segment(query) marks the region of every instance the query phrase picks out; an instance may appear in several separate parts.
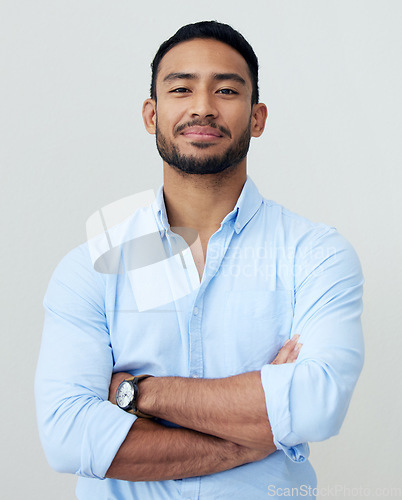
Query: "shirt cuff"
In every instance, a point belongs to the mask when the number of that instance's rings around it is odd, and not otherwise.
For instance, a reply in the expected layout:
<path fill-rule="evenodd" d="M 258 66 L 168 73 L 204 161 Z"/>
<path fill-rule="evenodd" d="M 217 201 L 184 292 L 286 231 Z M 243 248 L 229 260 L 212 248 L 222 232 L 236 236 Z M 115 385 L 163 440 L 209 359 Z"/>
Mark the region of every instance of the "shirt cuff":
<path fill-rule="evenodd" d="M 308 443 L 297 443 L 297 438 L 293 433 L 291 427 L 290 400 L 290 388 L 296 366 L 296 363 L 287 363 L 279 365 L 265 364 L 261 371 L 261 380 L 265 396 L 266 405 L 269 422 L 272 430 L 274 443 L 278 450 L 282 450 L 291 461 L 298 463 L 302 463 L 307 459 L 310 453 Z"/>
<path fill-rule="evenodd" d="M 104 479 L 107 471 L 137 417 L 122 410 L 108 401 L 105 401 L 91 406 L 88 411 L 86 428 L 83 437 L 81 447 L 81 467 L 76 472 L 77 475 L 89 478 L 93 478 Z"/>

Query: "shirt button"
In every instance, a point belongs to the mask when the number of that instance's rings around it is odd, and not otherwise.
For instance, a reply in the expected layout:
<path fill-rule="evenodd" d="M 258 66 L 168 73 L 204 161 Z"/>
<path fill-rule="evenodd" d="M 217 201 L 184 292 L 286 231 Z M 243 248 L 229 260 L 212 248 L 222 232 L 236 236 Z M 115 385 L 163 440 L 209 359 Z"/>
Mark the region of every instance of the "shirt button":
<path fill-rule="evenodd" d="M 196 374 L 194 374 L 190 377 L 197 379 L 195 378 L 199 378 L 200 377 Z"/>
<path fill-rule="evenodd" d="M 195 316 L 198 315 L 199 311 L 198 307 L 194 307 L 193 312 L 193 313 Z"/>
<path fill-rule="evenodd" d="M 240 229 L 240 223 L 238 222 L 236 222 L 235 227 L 238 229 Z"/>

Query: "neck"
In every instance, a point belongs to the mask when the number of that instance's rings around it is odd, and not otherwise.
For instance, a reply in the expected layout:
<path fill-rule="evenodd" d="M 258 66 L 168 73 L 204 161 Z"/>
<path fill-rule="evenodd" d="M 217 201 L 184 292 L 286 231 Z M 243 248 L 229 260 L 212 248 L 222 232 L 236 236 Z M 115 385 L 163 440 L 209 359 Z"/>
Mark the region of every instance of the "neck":
<path fill-rule="evenodd" d="M 164 162 L 164 196 L 168 218 L 170 226 L 194 228 L 199 234 L 213 234 L 219 227 L 224 218 L 234 207 L 239 197 L 247 177 L 246 168 L 246 158 L 241 163 L 218 174 L 199 175 L 195 174 L 185 174 L 172 167 Z"/>

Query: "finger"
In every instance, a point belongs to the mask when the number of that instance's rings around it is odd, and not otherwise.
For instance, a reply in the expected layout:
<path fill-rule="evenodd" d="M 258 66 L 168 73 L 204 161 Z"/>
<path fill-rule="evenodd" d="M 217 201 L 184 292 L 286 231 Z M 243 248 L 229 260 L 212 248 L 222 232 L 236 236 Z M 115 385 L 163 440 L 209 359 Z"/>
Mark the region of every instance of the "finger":
<path fill-rule="evenodd" d="M 301 343 L 297 343 L 292 352 L 289 354 L 288 358 L 287 363 L 292 363 L 296 361 L 300 352 L 302 345 Z"/>
<path fill-rule="evenodd" d="M 282 364 L 287 362 L 289 356 L 294 349 L 300 336 L 297 334 L 292 337 L 292 338 L 287 340 L 279 351 L 277 357 L 273 360 L 272 364 Z"/>
<path fill-rule="evenodd" d="M 299 355 L 301 348 L 303 344 L 297 342 L 294 347 L 294 348 L 289 354 L 287 358 L 286 363 L 292 363 L 296 361 Z"/>

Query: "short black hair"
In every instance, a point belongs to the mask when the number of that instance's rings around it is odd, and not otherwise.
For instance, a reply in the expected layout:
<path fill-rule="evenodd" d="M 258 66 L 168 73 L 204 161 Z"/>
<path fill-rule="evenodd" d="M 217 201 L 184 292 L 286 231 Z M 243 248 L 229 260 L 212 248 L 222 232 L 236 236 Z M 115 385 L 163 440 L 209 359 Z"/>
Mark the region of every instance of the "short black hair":
<path fill-rule="evenodd" d="M 182 27 L 170 38 L 161 44 L 151 64 L 152 74 L 150 93 L 151 97 L 156 100 L 156 81 L 160 63 L 166 53 L 181 42 L 197 39 L 214 39 L 222 42 L 230 46 L 242 55 L 247 63 L 253 87 L 252 96 L 252 104 L 259 103 L 258 72 L 258 59 L 253 49 L 247 40 L 237 31 L 230 26 L 216 21 L 202 21 L 195 23 L 186 25 Z"/>

